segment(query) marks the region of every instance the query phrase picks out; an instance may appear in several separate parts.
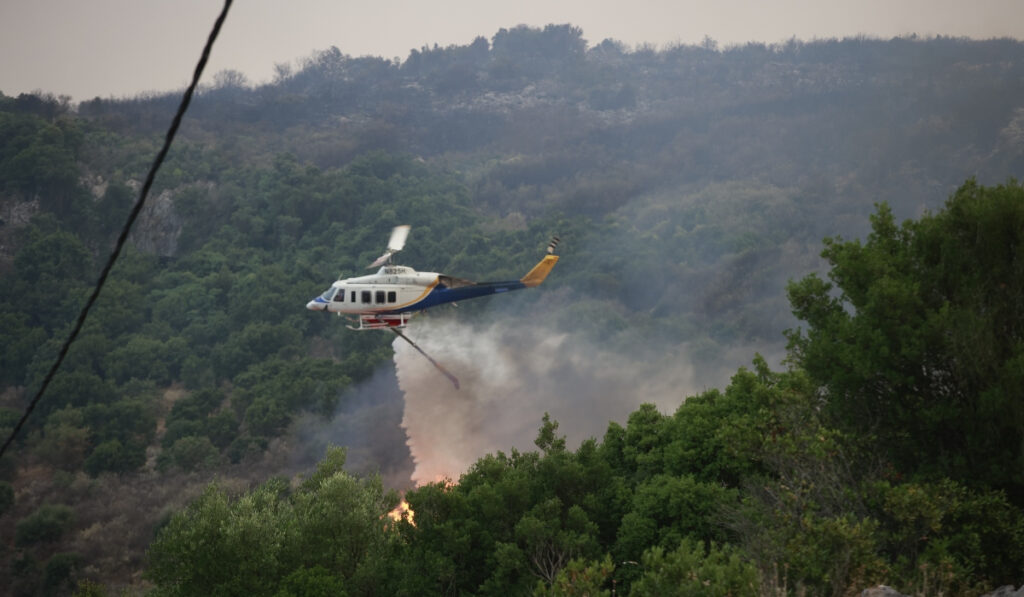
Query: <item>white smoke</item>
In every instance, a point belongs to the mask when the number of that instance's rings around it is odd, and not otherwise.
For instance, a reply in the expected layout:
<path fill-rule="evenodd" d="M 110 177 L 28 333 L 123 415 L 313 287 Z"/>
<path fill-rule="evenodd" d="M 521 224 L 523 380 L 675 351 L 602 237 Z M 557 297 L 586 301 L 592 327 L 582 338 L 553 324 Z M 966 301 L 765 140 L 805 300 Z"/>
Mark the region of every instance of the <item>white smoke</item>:
<path fill-rule="evenodd" d="M 572 448 L 588 437 L 602 438 L 610 420 L 624 423 L 630 412 L 645 402 L 653 403 L 663 412 L 673 412 L 686 397 L 705 388 L 694 386 L 694 372 L 682 347 L 668 351 L 651 349 L 649 354 L 621 355 L 606 351 L 575 333 L 554 330 L 516 320 L 476 325 L 456 319 L 423 317 L 407 329 L 407 335 L 462 382 L 459 390 L 400 337 L 393 344 L 399 385 L 406 397 L 402 422 L 415 465 L 413 480 L 420 485 L 446 478 L 454 480 L 481 456 L 501 450 L 531 450 L 544 412 L 550 413 Z"/>

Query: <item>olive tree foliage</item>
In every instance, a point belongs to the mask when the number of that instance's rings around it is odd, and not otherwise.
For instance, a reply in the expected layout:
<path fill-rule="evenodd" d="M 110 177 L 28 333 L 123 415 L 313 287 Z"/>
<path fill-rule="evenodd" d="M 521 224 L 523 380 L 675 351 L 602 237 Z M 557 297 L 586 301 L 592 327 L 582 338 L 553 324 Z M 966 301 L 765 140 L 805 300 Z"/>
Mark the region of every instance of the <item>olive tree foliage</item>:
<path fill-rule="evenodd" d="M 397 504 L 396 494 L 384 490 L 378 478 L 359 480 L 344 472 L 345 450 L 331 447 L 315 473 L 296 488 L 283 479 L 271 479 L 256 489 L 234 498 L 216 484 L 210 484 L 199 498 L 172 518 L 150 547 L 147 575 L 157 585 L 157 595 L 259 595 L 292 594 L 298 590 L 310 595 L 311 583 L 320 582 L 326 590 L 343 586 L 348 594 L 365 594 L 368 588 L 386 582 L 380 563 L 384 562 L 394 535 L 388 531 L 390 520 L 384 515 Z"/>
<path fill-rule="evenodd" d="M 934 478 L 946 476 L 970 485 L 1006 489 L 1016 504 L 1024 503 L 1024 406 L 1020 395 L 1024 374 L 1024 190 L 1018 182 L 987 188 L 970 179 L 953 194 L 940 211 L 897 226 L 890 208 L 883 204 L 871 218 L 872 231 L 865 242 L 826 238 L 823 256 L 831 266 L 827 281 L 813 274 L 789 285 L 788 293 L 795 314 L 808 327 L 787 332 L 793 358 L 825 389 L 825 408 L 832 426 L 874 440 L 876 448 L 902 472 Z"/>
<path fill-rule="evenodd" d="M 644 571 L 642 577 L 633 585 L 630 594 L 642 597 L 699 596 L 703 597 L 754 596 L 761 594 L 759 590 L 760 581 L 755 566 L 746 561 L 739 549 L 729 545 L 721 546 L 711 542 L 706 548 L 702 543 L 687 539 L 682 541 L 676 549 L 670 552 L 660 547 L 653 547 L 645 552 L 640 563 Z"/>

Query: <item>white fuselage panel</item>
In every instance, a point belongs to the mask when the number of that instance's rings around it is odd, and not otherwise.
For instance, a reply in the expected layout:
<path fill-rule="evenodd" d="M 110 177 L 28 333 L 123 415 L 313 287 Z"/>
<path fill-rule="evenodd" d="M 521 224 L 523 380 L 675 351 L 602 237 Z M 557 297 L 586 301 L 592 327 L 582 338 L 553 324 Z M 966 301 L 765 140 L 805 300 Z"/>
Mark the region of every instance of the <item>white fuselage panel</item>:
<path fill-rule="evenodd" d="M 392 311 L 410 306 L 425 298 L 436 285 L 439 274 L 432 272 L 418 272 L 406 266 L 383 266 L 374 274 L 339 280 L 333 283 L 332 287 L 336 292 L 327 306 L 327 311 L 341 313 L 367 313 Z"/>

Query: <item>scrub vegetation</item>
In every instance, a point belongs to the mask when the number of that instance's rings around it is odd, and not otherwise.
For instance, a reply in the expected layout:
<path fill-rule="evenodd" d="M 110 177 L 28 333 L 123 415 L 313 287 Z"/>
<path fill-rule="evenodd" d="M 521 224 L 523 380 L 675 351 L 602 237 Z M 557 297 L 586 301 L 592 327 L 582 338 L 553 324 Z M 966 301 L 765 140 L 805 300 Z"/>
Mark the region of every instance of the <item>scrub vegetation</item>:
<path fill-rule="evenodd" d="M 279 65 L 274 82 L 250 87 L 239 73 L 223 72 L 197 97 L 133 235 L 69 357 L 0 467 L 0 583 L 16 595 L 87 594 L 403 595 L 498 594 L 585 595 L 849 595 L 882 582 L 909 594 L 979 594 L 1005 584 L 1024 585 L 1024 302 L 1024 188 L 1012 178 L 1024 171 L 1024 44 L 1010 40 L 867 38 L 762 44 L 627 48 L 612 39 L 590 45 L 576 27 L 510 28 L 463 46 L 420 48 L 401 61 L 349 56 L 332 47 L 294 65 Z M 560 265 L 539 292 L 515 293 L 496 315 L 487 298 L 458 307 L 461 318 L 530 317 L 553 330 L 572 328 L 629 363 L 638 347 L 679 346 L 707 390 L 673 396 L 674 412 L 644 405 L 597 437 L 569 446 L 556 421 L 539 411 L 536 449 L 485 453 L 461 476 L 410 489 L 400 405 L 367 418 L 389 450 L 330 448 L 315 467 L 297 463 L 300 422 L 363 407 L 345 402 L 393 358 L 390 336 L 355 332 L 302 306 L 338 276 L 365 271 L 397 223 L 414 225 L 401 262 L 470 279 L 517 279 L 535 263 L 552 233 L 562 237 Z M 6 438 L 51 364 L 113 244 L 179 97 L 175 93 L 69 102 L 43 93 L 0 98 L 0 430 Z M 415 518 L 386 517 L 399 500 L 402 489 Z"/>

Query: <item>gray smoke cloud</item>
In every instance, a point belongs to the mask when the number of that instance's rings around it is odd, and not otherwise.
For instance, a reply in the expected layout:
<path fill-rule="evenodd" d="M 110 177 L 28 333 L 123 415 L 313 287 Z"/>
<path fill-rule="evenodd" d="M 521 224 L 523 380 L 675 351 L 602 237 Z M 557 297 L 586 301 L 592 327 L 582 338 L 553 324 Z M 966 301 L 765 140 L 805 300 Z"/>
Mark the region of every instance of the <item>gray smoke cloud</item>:
<path fill-rule="evenodd" d="M 686 397 L 727 380 L 736 368 L 696 372 L 687 355 L 687 346 L 649 348 L 641 354 L 622 355 L 602 348 L 578 333 L 562 331 L 509 319 L 480 324 L 451 318 L 424 317 L 409 327 L 406 334 L 461 381 L 459 391 L 412 347 L 398 337 L 393 345 L 398 382 L 406 398 L 402 423 L 415 466 L 411 478 L 419 485 L 448 478 L 456 481 L 479 457 L 501 450 L 531 450 L 544 412 L 549 413 L 572 448 L 588 437 L 602 437 L 610 421 L 625 422 L 629 414 L 644 402 L 653 403 L 663 412 L 672 413 Z M 754 352 L 745 348 L 728 357 L 749 362 Z"/>
<path fill-rule="evenodd" d="M 638 198 L 616 211 L 614 218 L 582 236 L 562 238 L 568 250 L 552 276 L 571 279 L 507 297 L 483 299 L 468 309 L 437 308 L 415 318 L 404 333 L 462 382 L 459 390 L 403 339 L 394 338 L 394 365 L 342 398 L 343 409 L 329 422 L 313 421 L 300 428 L 312 466 L 328 443 L 350 446 L 350 469 L 377 465 L 394 488 L 448 479 L 455 480 L 482 456 L 499 451 L 531 450 L 545 411 L 551 415 L 573 448 L 588 437 L 602 438 L 611 420 L 622 424 L 644 402 L 670 415 L 687 397 L 711 388 L 724 388 L 739 366 L 749 365 L 756 351 L 777 368 L 785 354 L 782 330 L 795 325 L 784 293 L 785 281 L 820 265 L 818 241 L 808 240 L 807 224 L 814 219 L 802 212 L 799 190 L 750 181 L 665 190 Z"/>
<path fill-rule="evenodd" d="M 339 398 L 338 406 L 332 416 L 326 417 L 307 413 L 296 419 L 288 440 L 293 445 L 286 447 L 289 454 L 287 469 L 290 474 L 312 471 L 331 445 L 342 446 L 347 449 L 346 469 L 357 474 L 380 474 L 385 486 L 403 490 L 411 485 L 412 462 L 406 444 L 407 438 L 400 426 L 404 404 L 402 394 L 399 390 L 393 366 L 387 363 L 378 367 L 369 380 L 346 389 Z"/>
<path fill-rule="evenodd" d="M 784 289 L 786 280 L 817 265 L 818 241 L 808 242 L 805 224 L 814 219 L 803 213 L 798 190 L 751 181 L 733 183 L 664 189 L 631 201 L 583 237 L 563 237 L 565 255 L 552 274 L 555 278 L 585 271 L 563 286 L 549 285 L 511 297 L 490 299 L 481 312 L 459 315 L 439 310 L 413 320 L 405 333 L 462 382 L 458 392 L 431 364 L 400 338 L 393 343 L 398 381 L 406 400 L 402 422 L 415 466 L 412 477 L 419 484 L 457 477 L 484 454 L 512 449 L 531 450 L 544 412 L 551 414 L 572 448 L 588 437 L 602 438 L 611 420 L 623 424 L 642 403 L 653 403 L 662 413 L 673 413 L 687 397 L 711 388 L 724 388 L 733 374 L 760 353 L 776 368 L 785 354 L 782 331 L 796 323 L 789 311 Z"/>

